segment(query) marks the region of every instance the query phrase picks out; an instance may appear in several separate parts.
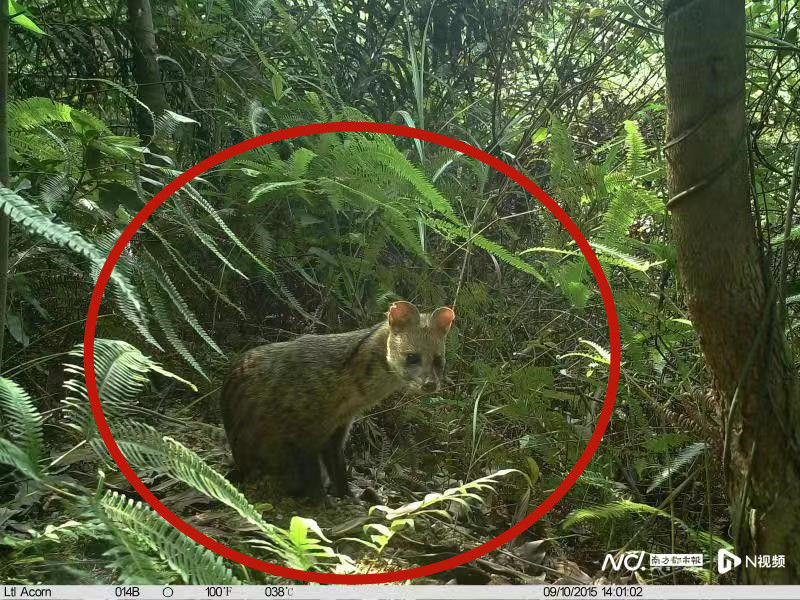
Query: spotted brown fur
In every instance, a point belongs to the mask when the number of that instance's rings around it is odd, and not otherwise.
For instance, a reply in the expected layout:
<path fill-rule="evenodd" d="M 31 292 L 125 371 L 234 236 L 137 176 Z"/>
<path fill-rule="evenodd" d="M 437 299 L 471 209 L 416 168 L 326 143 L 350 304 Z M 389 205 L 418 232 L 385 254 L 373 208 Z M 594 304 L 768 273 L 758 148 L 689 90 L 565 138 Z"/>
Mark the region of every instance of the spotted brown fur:
<path fill-rule="evenodd" d="M 335 493 L 341 496 L 349 492 L 343 450 L 353 419 L 391 394 L 403 390 L 432 392 L 439 388 L 444 368 L 444 342 L 454 318 L 452 309 L 443 308 L 421 315 L 411 303 L 396 302 L 389 309 L 386 320 L 370 328 L 330 335 L 303 335 L 293 340 L 260 346 L 243 354 L 231 367 L 222 388 L 221 402 L 223 421 L 239 475 L 248 480 L 264 473 L 284 475 L 289 493 L 317 497 L 323 494 L 323 473 L 327 473 Z"/>

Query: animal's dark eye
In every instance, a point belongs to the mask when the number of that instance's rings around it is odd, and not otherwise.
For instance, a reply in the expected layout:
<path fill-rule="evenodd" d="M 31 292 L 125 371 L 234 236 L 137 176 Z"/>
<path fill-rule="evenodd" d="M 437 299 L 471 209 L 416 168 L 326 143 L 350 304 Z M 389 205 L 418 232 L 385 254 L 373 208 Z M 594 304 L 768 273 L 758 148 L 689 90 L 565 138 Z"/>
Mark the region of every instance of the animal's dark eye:
<path fill-rule="evenodd" d="M 421 358 L 420 354 L 416 353 L 410 353 L 406 355 L 406 364 L 411 365 L 415 365 L 420 363 L 421 362 Z"/>

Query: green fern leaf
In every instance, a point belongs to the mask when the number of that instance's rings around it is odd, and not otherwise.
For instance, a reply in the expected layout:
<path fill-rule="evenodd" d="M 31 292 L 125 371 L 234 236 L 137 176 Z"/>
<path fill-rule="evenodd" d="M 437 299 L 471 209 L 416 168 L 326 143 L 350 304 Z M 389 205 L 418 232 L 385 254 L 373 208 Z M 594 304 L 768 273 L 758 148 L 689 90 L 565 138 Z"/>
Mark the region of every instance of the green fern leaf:
<path fill-rule="evenodd" d="M 149 331 L 149 320 L 147 311 L 143 310 L 137 312 L 132 305 L 128 302 L 127 297 L 117 286 L 112 286 L 109 291 L 116 306 L 127 320 L 132 323 L 143 339 L 158 350 L 163 351 L 162 347 Z M 131 251 L 121 253 L 113 272 L 127 281 L 134 281 L 139 270 L 138 256 L 134 255 Z M 107 256 L 118 237 L 115 232 L 110 232 L 96 239 L 96 244 L 101 253 Z M 99 273 L 100 264 L 93 264 L 91 272 L 92 277 L 96 278 Z"/>
<path fill-rule="evenodd" d="M 364 201 L 359 205 L 366 208 L 377 207 L 383 209 L 384 225 L 388 227 L 394 238 L 414 255 L 425 258 L 420 242 L 414 232 L 408 215 L 402 211 L 401 206 L 388 200 L 352 187 L 341 182 L 324 177 L 319 179 L 318 185 L 327 192 L 329 198 L 337 198 L 345 202 Z"/>
<path fill-rule="evenodd" d="M 605 505 L 577 510 L 572 512 L 562 524 L 562 528 L 566 530 L 583 523 L 601 520 L 607 520 L 616 521 L 630 514 L 643 514 L 663 516 L 667 518 L 671 518 L 669 514 L 655 507 L 626 500 L 623 500 Z"/>
<path fill-rule="evenodd" d="M 54 122 L 71 123 L 71 115 L 73 108 L 65 104 L 46 98 L 34 97 L 23 100 L 12 101 L 8 105 L 9 130 L 28 130 Z"/>
<path fill-rule="evenodd" d="M 663 264 L 665 261 L 650 262 L 639 258 L 603 244 L 595 242 L 590 242 L 594 251 L 599 254 L 598 260 L 602 263 L 627 268 L 633 270 L 644 272 L 655 266 Z"/>
<path fill-rule="evenodd" d="M 550 136 L 550 174 L 555 187 L 571 187 L 573 183 L 573 174 L 580 172 L 575 157 L 573 143 L 566 126 L 555 116 L 551 115 Z"/>
<path fill-rule="evenodd" d="M 293 179 L 300 179 L 305 177 L 308 171 L 311 161 L 318 155 L 308 148 L 298 148 L 287 161 L 287 176 Z"/>
<path fill-rule="evenodd" d="M 239 239 L 218 214 L 216 210 L 190 185 L 186 185 L 182 188 L 190 198 L 208 214 L 231 241 L 258 265 L 267 272 L 272 273 L 271 269 L 252 253 L 248 247 Z"/>
<path fill-rule="evenodd" d="M 292 549 L 280 529 L 266 522 L 256 508 L 226 479 L 209 466 L 194 452 L 170 437 L 163 436 L 153 428 L 145 424 L 134 422 L 126 422 L 116 427 L 118 444 L 123 454 L 134 469 L 138 471 L 152 471 L 166 474 L 173 478 L 183 482 L 200 492 L 219 501 L 234 510 L 249 523 L 257 528 L 269 538 L 272 551 L 285 558 L 287 553 L 292 554 Z"/>
<path fill-rule="evenodd" d="M 627 500 L 623 500 L 600 506 L 573 511 L 562 523 L 562 528 L 566 530 L 576 525 L 598 521 L 618 521 L 630 515 L 653 515 L 669 520 L 685 531 L 689 538 L 695 543 L 704 548 L 732 548 L 729 543 L 714 535 L 704 531 L 700 531 L 688 526 L 685 522 L 665 511 L 642 503 L 638 503 Z"/>
<path fill-rule="evenodd" d="M 546 281 L 542 274 L 529 263 L 523 260 L 502 246 L 486 238 L 480 234 L 474 233 L 462 225 L 458 225 L 434 218 L 424 218 L 425 223 L 446 236 L 451 236 L 463 239 L 486 251 L 511 266 L 523 272 L 533 276 L 541 282 L 546 283 Z"/>
<path fill-rule="evenodd" d="M 179 202 L 175 204 L 178 209 L 179 219 L 190 229 L 192 233 L 206 248 L 210 250 L 219 261 L 238 275 L 244 279 L 249 279 L 246 275 L 228 260 L 211 237 L 203 231 L 190 213 L 186 210 L 182 210 L 182 206 Z"/>
<path fill-rule="evenodd" d="M 106 257 L 95 246 L 80 235 L 65 225 L 54 222 L 26 200 L 7 188 L 0 186 L 0 210 L 6 214 L 11 221 L 19 224 L 21 228 L 41 237 L 59 246 L 73 251 L 87 258 L 98 269 L 105 261 Z M 145 329 L 142 303 L 134 286 L 115 269 L 111 274 L 111 280 L 117 287 L 121 294 L 132 308 L 126 316 L 133 319 L 139 329 Z"/>
<path fill-rule="evenodd" d="M 148 425 L 129 420 L 118 423 L 115 428 L 117 442 L 125 458 L 137 472 L 153 472 L 167 475 L 228 506 L 264 534 L 265 538 L 257 541 L 259 547 L 268 550 L 295 568 L 309 569 L 313 563 L 312 558 L 320 551 L 319 556 L 336 556 L 335 552 L 330 548 L 322 546 L 311 548 L 294 544 L 289 533 L 265 521 L 258 510 L 226 479 L 207 464 L 194 452 L 172 438 L 164 436 Z"/>
<path fill-rule="evenodd" d="M 202 326 L 195 315 L 163 268 L 162 266 L 159 273 L 151 271 L 153 278 L 164 291 L 186 321 L 205 342 L 216 352 L 221 356 L 225 354 Z"/>
<path fill-rule="evenodd" d="M 21 387 L 11 380 L 0 377 L 0 414 L 3 418 L 5 432 L 20 448 L 30 459 L 33 464 L 38 464 L 43 455 L 43 444 L 42 417 L 30 397 Z"/>
<path fill-rule="evenodd" d="M 160 561 L 148 554 L 149 548 L 143 547 L 135 535 L 125 528 L 117 525 L 104 511 L 98 511 L 102 523 L 116 543 L 113 547 L 102 554 L 113 559 L 107 566 L 117 573 L 116 581 L 124 585 L 146 585 L 157 581 L 163 584 L 172 582 L 168 568 L 161 568 Z"/>
<path fill-rule="evenodd" d="M 579 309 L 584 308 L 591 294 L 591 290 L 587 286 L 584 281 L 587 265 L 586 261 L 581 258 L 567 263 L 553 273 L 553 278 L 572 305 Z"/>
<path fill-rule="evenodd" d="M 10 440 L 0 437 L 0 464 L 5 464 L 17 469 L 30 479 L 38 481 L 42 479 L 40 467 L 24 450 Z"/>
<path fill-rule="evenodd" d="M 634 179 L 638 177 L 642 174 L 646 150 L 646 145 L 637 125 L 634 121 L 627 120 L 624 122 L 625 138 L 626 162 L 626 169 L 629 176 Z"/>
<path fill-rule="evenodd" d="M 238 580 L 224 563 L 222 557 L 201 546 L 176 529 L 148 506 L 140 502 L 136 502 L 116 492 L 107 492 L 100 502 L 100 506 L 110 520 L 134 537 L 141 546 L 156 554 L 174 570 L 185 584 L 239 584 Z"/>
<path fill-rule="evenodd" d="M 258 185 L 253 188 L 248 202 L 252 204 L 263 201 L 269 194 L 277 190 L 282 191 L 288 187 L 296 187 L 305 185 L 307 181 L 303 179 L 295 179 L 297 180 L 281 181 L 272 181 L 263 183 Z"/>
<path fill-rule="evenodd" d="M 198 362 L 185 345 L 174 324 L 169 310 L 160 291 L 156 287 L 160 287 L 154 276 L 145 270 L 143 279 L 145 292 L 154 317 L 159 326 L 170 344 L 186 362 L 196 370 L 204 379 L 208 380 L 208 377 Z"/>
<path fill-rule="evenodd" d="M 683 468 L 690 464 L 708 448 L 707 442 L 696 442 L 686 447 L 664 468 L 655 476 L 647 490 L 647 494 L 651 492 L 669 478 Z"/>
<path fill-rule="evenodd" d="M 164 369 L 160 365 L 144 355 L 135 347 L 123 341 L 98 338 L 95 342 L 94 351 L 95 375 L 98 392 L 105 416 L 109 422 L 123 421 L 131 417 L 130 408 L 135 405 L 137 397 L 142 393 L 149 381 L 149 373 L 154 372 L 177 381 L 196 391 L 197 389 L 193 384 Z M 97 432 L 86 387 L 86 381 L 82 364 L 83 348 L 82 343 L 69 352 L 70 361 L 65 366 L 65 372 L 74 376 L 63 384 L 67 391 L 67 398 L 63 400 L 65 421 L 68 426 L 80 432 L 84 438 L 96 437 Z"/>
<path fill-rule="evenodd" d="M 345 143 L 337 147 L 333 153 L 333 172 L 342 172 L 345 177 L 356 177 L 368 182 L 373 181 L 377 174 L 390 181 L 402 182 L 408 185 L 429 207 L 453 222 L 459 221 L 451 205 L 428 180 L 425 175 L 402 154 L 388 137 L 380 135 L 372 138 L 358 134 L 352 134 L 346 138 Z"/>

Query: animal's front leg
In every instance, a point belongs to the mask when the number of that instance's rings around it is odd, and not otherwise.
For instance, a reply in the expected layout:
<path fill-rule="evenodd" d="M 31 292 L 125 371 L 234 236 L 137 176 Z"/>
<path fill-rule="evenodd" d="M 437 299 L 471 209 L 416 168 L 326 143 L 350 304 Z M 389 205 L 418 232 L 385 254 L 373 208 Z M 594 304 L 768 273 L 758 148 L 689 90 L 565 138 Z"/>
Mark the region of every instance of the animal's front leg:
<path fill-rule="evenodd" d="M 326 443 L 322 453 L 323 460 L 331 482 L 334 494 L 338 497 L 344 497 L 350 495 L 348 476 L 344 453 L 344 449 L 350 429 L 351 422 L 335 430 L 331 437 Z"/>
<path fill-rule="evenodd" d="M 295 496 L 304 496 L 316 500 L 323 500 L 325 495 L 323 486 L 322 473 L 322 467 L 319 453 L 295 448 L 293 450 L 291 460 L 293 464 L 291 479 L 288 490 L 289 494 Z"/>

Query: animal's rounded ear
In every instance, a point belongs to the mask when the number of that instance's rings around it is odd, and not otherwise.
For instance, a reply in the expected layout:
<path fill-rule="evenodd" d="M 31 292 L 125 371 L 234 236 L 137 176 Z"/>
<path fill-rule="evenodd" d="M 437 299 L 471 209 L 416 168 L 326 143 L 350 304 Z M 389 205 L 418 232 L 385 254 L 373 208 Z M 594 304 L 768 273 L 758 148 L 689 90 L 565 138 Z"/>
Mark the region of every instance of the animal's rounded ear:
<path fill-rule="evenodd" d="M 446 334 L 450 329 L 455 318 L 455 313 L 450 307 L 442 307 L 433 312 L 431 318 L 431 322 L 436 330 L 440 331 L 441 333 Z"/>
<path fill-rule="evenodd" d="M 417 308 L 409 302 L 403 301 L 397 301 L 391 305 L 387 313 L 387 317 L 389 325 L 392 330 L 398 330 L 410 325 L 419 323 L 419 312 Z"/>

